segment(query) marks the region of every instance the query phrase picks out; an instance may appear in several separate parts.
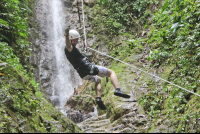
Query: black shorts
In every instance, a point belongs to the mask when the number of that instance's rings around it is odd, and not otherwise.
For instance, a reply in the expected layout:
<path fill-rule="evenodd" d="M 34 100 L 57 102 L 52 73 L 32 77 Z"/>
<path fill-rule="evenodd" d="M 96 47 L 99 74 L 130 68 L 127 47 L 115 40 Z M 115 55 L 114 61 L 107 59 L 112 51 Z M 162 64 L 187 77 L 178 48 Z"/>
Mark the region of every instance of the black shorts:
<path fill-rule="evenodd" d="M 98 80 L 98 76 L 104 77 L 107 76 L 108 70 L 106 67 L 103 67 L 103 66 L 97 66 L 95 65 L 98 69 L 99 71 L 97 75 L 86 75 L 85 77 L 83 77 L 84 80 L 88 80 L 92 82 L 94 82 L 97 83 L 97 80 Z M 97 75 L 99 75 L 97 76 Z"/>

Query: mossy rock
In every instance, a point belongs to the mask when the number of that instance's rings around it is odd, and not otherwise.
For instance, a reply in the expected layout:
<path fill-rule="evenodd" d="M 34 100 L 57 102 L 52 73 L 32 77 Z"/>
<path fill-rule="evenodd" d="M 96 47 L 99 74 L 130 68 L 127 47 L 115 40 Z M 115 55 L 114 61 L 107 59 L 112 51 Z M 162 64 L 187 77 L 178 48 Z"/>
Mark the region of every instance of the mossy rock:
<path fill-rule="evenodd" d="M 92 98 L 89 94 L 88 96 L 75 95 L 75 96 L 70 97 L 67 102 L 66 105 L 67 106 L 68 106 L 76 110 L 80 110 L 87 114 L 91 112 L 94 112 L 94 105 L 95 103 L 93 97 Z"/>
<path fill-rule="evenodd" d="M 0 71 L 6 75 L 0 76 L 1 87 L 0 94 L 1 98 L 0 101 L 3 103 L 0 103 L 1 108 L 0 111 L 0 131 L 3 133 L 10 133 L 14 132 L 18 133 L 20 132 L 35 133 L 46 133 L 50 132 L 54 133 L 63 132 L 72 132 L 70 133 L 82 132 L 79 127 L 75 124 L 58 110 L 55 107 L 49 99 L 45 99 L 45 95 L 40 93 L 39 89 L 35 88 L 33 84 L 30 81 L 29 77 L 25 76 L 22 72 L 8 64 Z"/>

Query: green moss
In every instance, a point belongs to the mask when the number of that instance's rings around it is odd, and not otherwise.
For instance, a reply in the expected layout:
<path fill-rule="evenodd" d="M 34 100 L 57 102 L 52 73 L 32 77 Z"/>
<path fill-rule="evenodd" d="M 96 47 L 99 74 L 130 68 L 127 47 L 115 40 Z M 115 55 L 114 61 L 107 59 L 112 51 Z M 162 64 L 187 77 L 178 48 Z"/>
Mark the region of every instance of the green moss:
<path fill-rule="evenodd" d="M 135 18 L 135 22 L 139 22 L 137 26 L 140 27 L 140 22 L 146 28 L 151 28 L 147 36 L 141 37 L 142 27 L 131 29 L 130 24 L 127 31 L 122 29 L 121 34 L 125 34 L 120 36 L 117 32 L 113 32 L 113 28 L 121 25 L 112 25 L 115 20 L 119 19 L 118 17 L 114 18 L 108 15 L 110 11 L 109 9 L 103 10 L 105 8 L 99 5 L 95 5 L 91 10 L 90 19 L 94 32 L 92 32 L 97 38 L 97 42 L 92 48 L 96 48 L 100 43 L 104 43 L 110 51 L 110 55 L 125 62 L 129 62 L 139 68 L 143 65 L 149 64 L 147 67 L 142 69 L 153 75 L 156 71 L 156 75 L 173 83 L 173 82 L 184 87 L 186 85 L 189 89 L 194 90 L 199 93 L 198 83 L 196 82 L 199 78 L 198 69 L 194 68 L 191 66 L 188 67 L 189 63 L 196 63 L 194 66 L 198 65 L 197 60 L 195 62 L 195 58 L 188 60 L 191 53 L 185 57 L 185 52 L 189 53 L 189 48 L 185 49 L 182 48 L 176 49 L 181 43 L 184 44 L 185 38 L 181 38 L 180 32 L 182 29 L 173 34 L 167 30 L 171 28 L 173 21 L 169 21 L 167 16 L 172 15 L 171 17 L 175 19 L 174 14 L 166 14 L 168 11 L 170 6 L 174 6 L 166 2 L 165 4 L 167 12 L 163 12 L 164 8 L 155 14 L 151 14 L 152 10 L 145 8 L 146 10 L 141 18 Z M 118 77 L 119 83 L 123 90 L 128 93 L 131 89 L 134 81 L 135 86 L 134 88 L 135 96 L 140 99 L 139 105 L 140 109 L 139 112 L 141 113 L 145 111 L 153 121 L 150 123 L 150 127 L 144 132 L 151 132 L 164 131 L 161 126 L 157 123 L 160 119 L 167 118 L 168 122 L 160 124 L 168 126 L 170 132 L 188 132 L 190 127 L 184 127 L 190 124 L 194 124 L 193 121 L 199 117 L 198 113 L 200 105 L 197 103 L 199 100 L 192 95 L 185 92 L 161 80 L 157 81 L 154 77 L 143 72 L 142 73 L 136 83 L 134 79 L 139 77 L 134 72 L 139 70 L 133 70 L 126 65 L 114 60 L 108 60 L 112 64 L 108 67 L 115 71 Z M 111 118 L 112 121 L 116 120 L 123 112 L 123 110 L 117 107 L 120 103 L 116 96 L 113 95 L 114 89 L 110 81 L 102 80 L 102 98 L 107 108 L 107 111 L 98 110 L 99 114 L 107 113 L 107 118 Z M 138 61 L 144 56 L 144 52 L 149 54 L 148 61 L 144 59 L 144 63 Z M 150 57 L 150 52 L 157 50 L 158 48 L 159 52 L 154 55 L 156 57 Z M 160 2 L 150 1 L 159 7 L 163 5 Z M 176 3 L 175 5 L 180 8 L 174 8 L 171 11 L 177 10 L 183 7 Z M 150 15 L 153 21 L 148 20 L 144 22 Z M 187 81 L 189 85 L 191 81 L 192 86 L 182 83 Z M 183 78 L 179 75 L 187 75 L 187 77 Z M 148 86 L 141 90 L 144 84 Z M 193 35 L 194 31 L 186 35 Z M 193 80 L 188 78 L 194 76 Z M 193 68 L 190 72 L 188 68 Z M 181 131 L 182 127 L 186 130 Z M 117 3 L 114 3 L 109 6 L 112 6 Z M 147 25 L 151 23 L 151 27 Z M 120 22 L 116 20 L 117 24 Z M 180 18 L 185 21 L 186 19 Z M 186 67 L 182 66 L 183 63 Z M 196 50 L 193 51 L 195 54 Z M 125 18 L 125 13 L 123 17 Z M 188 31 L 187 29 L 184 33 Z M 179 54 L 179 52 L 184 54 Z"/>
<path fill-rule="evenodd" d="M 58 125 L 62 123 L 61 122 L 65 124 L 67 121 L 70 125 L 74 123 L 71 121 L 66 117 L 59 111 L 58 111 L 50 101 L 51 100 L 45 100 L 41 95 L 40 97 L 35 94 L 38 89 L 35 89 L 33 85 L 30 83 L 28 83 L 29 81 L 28 77 L 25 77 L 20 71 L 13 67 L 9 65 L 6 65 L 8 66 L 1 71 L 6 74 L 4 77 L 1 77 L 1 90 L 0 95 L 6 96 L 0 100 L 5 102 L 6 103 L 2 103 L 1 106 L 2 107 L 0 112 L 2 119 L 1 117 L 1 121 L 5 123 L 0 125 L 3 129 L 2 128 L 1 132 L 40 132 L 42 133 L 51 132 L 50 127 L 52 130 L 52 132 L 64 132 L 69 129 L 70 132 L 80 132 L 80 129 L 74 125 L 72 130 L 70 127 L 72 126 L 60 127 L 64 130 L 60 130 L 56 128 L 54 130 L 53 127 L 57 127 L 51 123 L 53 122 L 51 121 L 58 121 Z M 19 122 L 17 121 L 24 121 L 21 125 L 17 123 Z M 61 120 L 65 118 L 64 122 Z M 45 124 L 48 122 L 48 125 Z M 15 128 L 12 127 L 15 126 Z"/>
<path fill-rule="evenodd" d="M 159 74 L 161 74 L 161 78 L 165 79 L 166 81 L 168 79 L 172 71 L 174 70 L 175 66 L 176 65 L 171 64 L 173 65 L 168 65 L 166 66 L 165 62 L 164 65 L 163 63 L 161 67 L 160 67 L 158 71 L 162 73 Z M 164 68 L 164 69 L 163 70 L 163 68 Z M 162 70 L 164 71 L 161 71 Z"/>

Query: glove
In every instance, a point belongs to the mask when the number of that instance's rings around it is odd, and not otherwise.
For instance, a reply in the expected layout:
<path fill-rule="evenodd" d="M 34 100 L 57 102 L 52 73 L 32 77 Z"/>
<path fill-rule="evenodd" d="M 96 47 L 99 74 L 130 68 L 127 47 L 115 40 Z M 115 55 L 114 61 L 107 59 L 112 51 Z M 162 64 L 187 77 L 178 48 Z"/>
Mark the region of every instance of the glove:
<path fill-rule="evenodd" d="M 65 36 L 68 35 L 69 35 L 69 33 L 70 25 L 66 27 L 68 28 L 65 29 Z"/>

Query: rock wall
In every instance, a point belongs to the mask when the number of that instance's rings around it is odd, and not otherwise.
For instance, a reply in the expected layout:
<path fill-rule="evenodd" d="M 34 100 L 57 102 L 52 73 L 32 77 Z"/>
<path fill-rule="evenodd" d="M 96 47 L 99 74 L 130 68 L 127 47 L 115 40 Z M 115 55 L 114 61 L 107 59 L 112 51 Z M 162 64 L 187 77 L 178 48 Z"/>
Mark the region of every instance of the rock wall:
<path fill-rule="evenodd" d="M 31 63 L 35 68 L 34 77 L 35 75 L 36 80 L 40 82 L 40 88 L 44 90 L 44 92 L 53 102 L 58 107 L 60 103 L 59 97 L 52 95 L 57 93 L 55 93 L 53 87 L 55 87 L 52 83 L 59 83 L 59 80 L 55 78 L 58 73 L 57 64 L 57 60 L 55 55 L 54 40 L 54 35 L 53 30 L 54 24 L 51 3 L 52 5 L 52 0 L 35 0 L 35 6 L 34 10 L 36 15 L 31 27 L 29 31 L 31 35 L 30 38 L 31 42 L 33 42 L 32 47 L 32 51 L 33 55 L 30 59 Z M 64 15 L 63 20 L 64 18 L 64 28 L 60 31 L 64 36 L 64 30 L 67 25 L 70 25 L 70 28 L 78 30 L 83 37 L 79 40 L 78 46 L 79 50 L 83 50 L 84 35 L 83 21 L 82 1 L 78 0 L 78 9 L 77 6 L 77 0 L 63 0 L 62 2 Z M 71 101 L 69 101 L 65 108 L 59 109 L 72 120 L 76 123 L 78 123 L 97 114 L 97 110 L 95 104 L 89 102 L 93 100 L 89 95 L 85 97 L 90 101 L 85 101 L 81 102 L 83 106 L 88 106 L 83 110 L 79 110 L 75 107 L 71 107 Z M 77 73 L 70 64 L 69 69 L 65 72 L 71 80 L 72 85 L 76 95 L 78 89 L 82 88 L 86 81 L 80 79 Z M 98 58 L 98 60 L 95 60 L 94 57 L 99 56 L 96 52 L 88 51 L 87 56 L 91 56 L 91 60 L 99 65 L 104 65 L 109 63 L 102 58 Z M 88 14 L 86 13 L 86 9 L 84 9 L 85 17 L 85 21 L 86 35 L 88 31 L 92 31 L 92 28 L 90 24 L 88 24 Z M 96 41 L 96 37 L 94 35 L 93 38 L 87 38 L 87 43 L 88 47 L 92 47 Z M 95 1 L 89 0 L 85 0 L 83 5 L 89 7 L 94 5 Z M 99 51 L 103 50 L 108 55 L 108 49 L 101 44 L 100 47 L 96 46 Z M 70 100 L 73 100 L 73 96 L 71 96 Z M 77 13 L 79 9 L 79 14 Z M 78 18 L 80 14 L 80 19 Z"/>
<path fill-rule="evenodd" d="M 52 8 L 53 1 L 57 3 L 60 0 L 36 0 L 34 9 L 35 13 L 35 17 L 34 24 L 30 29 L 31 38 L 31 42 L 33 42 L 32 47 L 32 52 L 33 56 L 30 59 L 31 63 L 35 68 L 34 77 L 35 75 L 36 80 L 40 82 L 40 86 L 49 97 L 53 101 L 56 106 L 60 106 L 63 100 L 65 103 L 68 98 L 74 91 L 77 86 L 83 84 L 79 76 L 67 60 L 62 49 L 65 45 L 64 36 L 64 30 L 70 19 L 73 17 L 71 13 L 72 5 L 72 1 L 60 1 L 62 8 L 63 6 L 63 11 L 58 11 L 56 15 L 62 15 L 62 23 L 55 24 L 55 18 L 54 20 L 55 14 L 55 9 Z M 56 26 L 61 29 L 56 29 L 58 33 L 55 32 L 55 28 Z M 61 47 L 57 49 L 55 47 L 55 45 L 59 45 Z M 74 18 L 78 19 L 78 15 Z M 59 51 L 62 55 L 58 55 Z M 68 96 L 66 94 L 70 92 Z M 60 62 L 58 61 L 60 58 Z"/>

